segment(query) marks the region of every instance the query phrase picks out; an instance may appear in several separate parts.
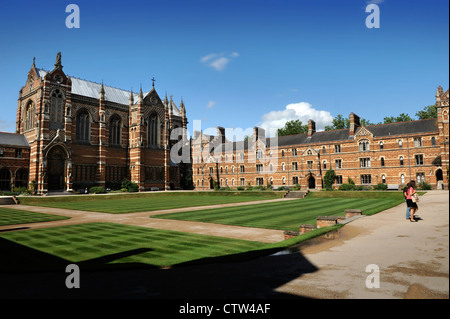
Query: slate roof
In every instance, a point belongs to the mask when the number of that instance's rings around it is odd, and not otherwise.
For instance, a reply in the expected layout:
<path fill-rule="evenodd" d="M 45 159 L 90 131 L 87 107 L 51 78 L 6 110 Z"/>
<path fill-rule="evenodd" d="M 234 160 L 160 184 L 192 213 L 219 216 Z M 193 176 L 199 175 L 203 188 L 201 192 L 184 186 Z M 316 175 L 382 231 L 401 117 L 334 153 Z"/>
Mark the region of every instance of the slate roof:
<path fill-rule="evenodd" d="M 5 146 L 30 147 L 29 146 L 29 144 L 27 140 L 24 135 L 20 134 L 5 132 L 0 132 L 0 145 Z"/>
<path fill-rule="evenodd" d="M 433 119 L 419 120 L 407 122 L 402 122 L 386 124 L 366 126 L 365 128 L 372 133 L 374 137 L 392 136 L 406 134 L 418 134 L 423 133 L 438 132 L 437 119 Z M 310 138 L 305 134 L 282 136 L 278 137 L 278 146 L 300 145 L 326 143 L 336 142 L 349 140 L 353 140 L 353 137 L 350 137 L 350 133 L 349 129 L 340 129 L 342 130 L 323 131 L 315 132 Z M 247 141 L 242 141 L 233 143 L 232 147 L 233 151 L 245 150 L 248 149 L 250 143 Z M 275 138 L 266 138 L 266 146 L 269 147 L 275 142 Z M 223 144 L 216 146 L 216 151 L 220 152 L 224 147 Z M 227 142 L 225 148 L 231 151 L 231 148 Z"/>
<path fill-rule="evenodd" d="M 97 83 L 82 79 L 77 78 L 75 77 L 69 76 L 72 82 L 71 90 L 72 94 L 98 99 L 102 84 Z M 105 85 L 104 84 L 105 94 L 105 100 L 108 101 L 128 106 L 129 104 L 130 91 L 120 89 Z M 49 71 L 41 69 L 35 69 L 38 71 L 38 75 L 43 79 Z M 173 114 L 179 117 L 180 113 L 179 110 L 173 101 Z M 133 92 L 135 104 L 138 100 L 138 93 Z M 144 99 L 151 91 L 143 93 Z"/>
<path fill-rule="evenodd" d="M 401 122 L 388 124 L 368 126 L 366 128 L 371 132 L 372 132 L 374 137 L 391 136 L 393 135 L 410 134 L 426 133 L 438 131 L 437 121 L 436 117 L 432 119 L 421 120 L 406 122 Z"/>

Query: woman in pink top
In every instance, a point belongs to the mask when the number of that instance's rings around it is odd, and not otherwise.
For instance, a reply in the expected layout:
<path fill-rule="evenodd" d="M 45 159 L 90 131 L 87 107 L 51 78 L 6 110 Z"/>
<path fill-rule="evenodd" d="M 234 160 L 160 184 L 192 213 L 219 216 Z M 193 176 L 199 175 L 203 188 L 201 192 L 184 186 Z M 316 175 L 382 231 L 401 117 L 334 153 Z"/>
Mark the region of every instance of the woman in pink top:
<path fill-rule="evenodd" d="M 407 195 L 406 199 L 407 203 L 407 206 L 410 207 L 411 212 L 410 215 L 410 221 L 412 222 L 416 222 L 418 221 L 414 219 L 414 215 L 415 213 L 418 209 L 417 203 L 413 202 L 412 199 L 413 194 L 417 193 L 416 192 L 414 188 L 415 188 L 415 181 L 413 180 L 407 184 Z"/>

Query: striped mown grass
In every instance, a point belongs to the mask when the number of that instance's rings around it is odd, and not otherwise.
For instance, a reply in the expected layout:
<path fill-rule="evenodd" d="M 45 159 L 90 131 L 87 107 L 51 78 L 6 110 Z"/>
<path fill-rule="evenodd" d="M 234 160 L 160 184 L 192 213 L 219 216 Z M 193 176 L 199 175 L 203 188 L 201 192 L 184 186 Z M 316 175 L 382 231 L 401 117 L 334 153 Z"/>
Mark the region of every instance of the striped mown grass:
<path fill-rule="evenodd" d="M 361 209 L 364 215 L 371 215 L 395 206 L 404 202 L 403 197 L 398 195 L 392 196 L 391 195 L 380 198 L 367 198 L 367 195 L 361 194 L 356 197 L 347 197 L 341 198 L 337 196 L 340 194 L 335 194 L 335 197 L 317 197 L 313 196 L 302 199 L 279 202 L 267 203 L 248 206 L 222 208 L 166 214 L 153 215 L 152 218 L 160 218 L 213 223 L 262 228 L 286 230 L 298 230 L 299 224 L 316 224 L 316 216 L 330 216 L 337 215 L 344 216 L 345 209 Z"/>
<path fill-rule="evenodd" d="M 77 195 L 57 197 L 48 197 L 44 198 L 36 197 L 20 197 L 20 204 L 48 207 L 108 213 L 116 214 L 125 213 L 151 211 L 176 208 L 200 206 L 253 201 L 274 199 L 282 197 L 282 192 L 187 192 L 130 194 L 106 195 Z"/>
<path fill-rule="evenodd" d="M 41 261 L 48 257 L 54 265 L 56 256 L 58 264 L 76 263 L 96 267 L 102 267 L 113 264 L 140 264 L 161 267 L 190 262 L 194 260 L 241 253 L 266 247 L 264 243 L 171 231 L 146 228 L 142 227 L 109 223 L 88 223 L 82 224 L 29 230 L 0 234 L 1 246 L 16 244 L 23 248 L 7 249 L 1 251 L 10 251 L 10 255 L 4 253 L 0 262 L 0 270 L 7 271 L 25 267 L 31 267 L 35 264 L 34 260 L 27 260 L 27 254 Z M 32 254 L 20 252 L 21 249 L 32 250 Z"/>
<path fill-rule="evenodd" d="M 22 210 L 18 210 L 0 206 L 0 226 L 11 225 L 16 225 L 21 224 L 43 222 L 60 220 L 69 219 L 69 217 L 60 216 L 48 214 L 26 211 Z"/>

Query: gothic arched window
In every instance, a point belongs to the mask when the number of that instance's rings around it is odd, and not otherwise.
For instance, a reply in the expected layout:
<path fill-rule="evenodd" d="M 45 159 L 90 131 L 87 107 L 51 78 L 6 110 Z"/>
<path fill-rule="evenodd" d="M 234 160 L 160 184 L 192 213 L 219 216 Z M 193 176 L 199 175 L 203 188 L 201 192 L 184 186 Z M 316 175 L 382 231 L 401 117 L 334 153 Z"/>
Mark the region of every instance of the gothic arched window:
<path fill-rule="evenodd" d="M 159 146 L 159 134 L 160 136 L 159 127 L 159 119 L 156 113 L 149 116 L 148 126 L 148 130 L 147 134 L 148 138 L 148 145 L 151 147 L 155 147 Z"/>
<path fill-rule="evenodd" d="M 58 89 L 55 89 L 51 94 L 51 99 L 50 118 L 50 122 L 58 123 L 62 123 L 63 119 L 64 109 L 64 97 L 62 91 Z"/>
<path fill-rule="evenodd" d="M 120 145 L 121 143 L 121 122 L 119 117 L 117 116 L 113 116 L 110 121 L 109 124 L 109 144 L 112 145 Z"/>
<path fill-rule="evenodd" d="M 369 151 L 369 141 L 367 140 L 363 140 L 359 142 L 359 147 L 360 151 Z"/>
<path fill-rule="evenodd" d="M 25 113 L 25 117 L 24 119 L 25 125 L 24 129 L 27 130 L 33 129 L 34 125 L 35 109 L 33 103 L 31 102 L 29 102 L 26 108 Z"/>
<path fill-rule="evenodd" d="M 88 112 L 86 110 L 82 110 L 84 111 L 79 112 L 76 119 L 76 140 L 79 141 L 84 142 L 88 142 L 89 140 L 90 124 L 90 120 Z"/>

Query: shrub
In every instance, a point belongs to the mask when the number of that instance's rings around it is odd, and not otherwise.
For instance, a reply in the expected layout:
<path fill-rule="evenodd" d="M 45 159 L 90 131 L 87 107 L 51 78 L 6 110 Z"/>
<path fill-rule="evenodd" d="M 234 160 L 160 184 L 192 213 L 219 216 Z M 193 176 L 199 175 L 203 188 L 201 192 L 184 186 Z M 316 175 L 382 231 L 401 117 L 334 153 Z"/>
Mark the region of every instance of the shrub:
<path fill-rule="evenodd" d="M 126 188 L 128 191 L 130 184 L 131 186 L 131 181 L 129 179 L 125 178 L 125 180 L 124 178 L 121 184 L 121 188 Z"/>
<path fill-rule="evenodd" d="M 13 190 L 14 193 L 19 194 L 26 193 L 27 189 L 26 187 L 14 187 Z"/>
<path fill-rule="evenodd" d="M 332 186 L 336 178 L 336 174 L 334 170 L 330 169 L 326 171 L 324 178 L 325 188 L 328 190 L 332 190 Z"/>
<path fill-rule="evenodd" d="M 422 183 L 419 183 L 418 188 L 421 190 L 431 190 L 432 188 L 432 186 L 428 183 L 424 182 L 420 182 Z"/>
<path fill-rule="evenodd" d="M 130 183 L 129 187 L 127 188 L 128 190 L 128 192 L 138 192 L 139 190 L 139 186 L 135 183 Z"/>
<path fill-rule="evenodd" d="M 246 189 L 242 186 L 238 186 L 237 189 L 238 191 L 242 191 Z"/>
<path fill-rule="evenodd" d="M 97 194 L 106 193 L 105 189 L 103 187 L 99 186 L 93 186 L 95 187 L 91 187 L 89 190 L 90 193 Z"/>
<path fill-rule="evenodd" d="M 339 190 L 346 191 L 352 191 L 356 189 L 355 185 L 354 184 L 350 184 L 344 183 L 339 186 Z"/>
<path fill-rule="evenodd" d="M 382 183 L 379 183 L 372 188 L 375 190 L 387 190 L 387 185 Z"/>
<path fill-rule="evenodd" d="M 278 190 L 285 190 L 285 187 L 283 186 L 281 186 L 276 189 Z"/>

